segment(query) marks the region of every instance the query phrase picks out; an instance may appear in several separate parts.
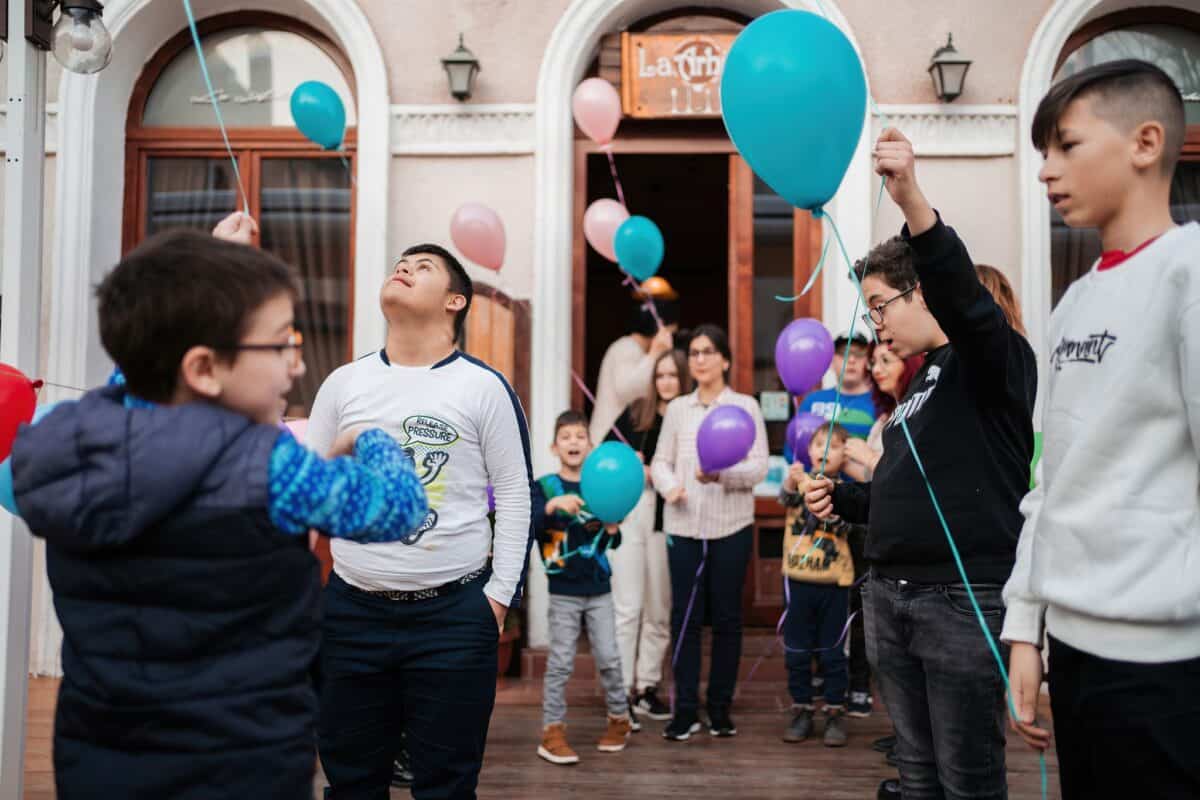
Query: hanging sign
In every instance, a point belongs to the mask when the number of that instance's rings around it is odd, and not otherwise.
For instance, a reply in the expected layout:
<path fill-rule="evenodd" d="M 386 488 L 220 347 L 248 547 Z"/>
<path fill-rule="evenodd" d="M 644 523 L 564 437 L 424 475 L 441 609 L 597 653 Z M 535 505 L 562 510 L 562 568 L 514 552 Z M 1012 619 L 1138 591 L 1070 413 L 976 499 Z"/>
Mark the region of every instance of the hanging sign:
<path fill-rule="evenodd" d="M 624 115 L 636 118 L 716 118 L 721 116 L 720 93 L 720 79 L 728 51 L 736 37 L 736 33 L 698 33 L 644 34 L 622 33 L 622 103 Z"/>

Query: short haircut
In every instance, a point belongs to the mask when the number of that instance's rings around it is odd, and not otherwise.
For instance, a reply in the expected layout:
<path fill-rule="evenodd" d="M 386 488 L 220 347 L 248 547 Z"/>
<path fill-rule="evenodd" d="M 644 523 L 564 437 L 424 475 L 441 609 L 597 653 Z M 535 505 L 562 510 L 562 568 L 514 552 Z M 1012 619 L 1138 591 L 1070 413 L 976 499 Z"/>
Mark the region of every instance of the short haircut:
<path fill-rule="evenodd" d="M 1053 86 L 1039 104 L 1032 123 L 1031 134 L 1034 146 L 1043 153 L 1059 137 L 1058 124 L 1072 101 L 1087 97 L 1094 98 L 1093 113 L 1123 131 L 1130 131 L 1138 125 L 1152 121 L 1161 123 L 1165 132 L 1162 162 L 1163 173 L 1170 174 L 1180 156 L 1186 133 L 1184 104 L 1179 88 L 1163 70 L 1149 63 L 1133 59 L 1125 59 L 1095 65 L 1064 79 Z"/>
<path fill-rule="evenodd" d="M 153 236 L 131 251 L 96 287 L 101 343 L 126 378 L 129 393 L 151 402 L 167 402 L 173 397 L 182 360 L 188 349 L 204 345 L 227 355 L 245 334 L 254 313 L 269 300 L 284 293 L 295 300 L 301 291 L 294 270 L 275 256 L 253 247 L 225 241 L 196 230 L 176 229 Z"/>
<path fill-rule="evenodd" d="M 690 352 L 692 342 L 701 337 L 706 337 L 712 342 L 715 349 L 728 361 L 732 364 L 732 355 L 727 335 L 723 328 L 714 324 L 703 324 L 690 331 L 687 342 L 687 348 Z"/>
<path fill-rule="evenodd" d="M 864 259 L 860 259 L 855 265 L 855 273 L 860 281 L 870 276 L 877 276 L 894 289 L 905 291 L 917 285 L 918 281 L 912 248 L 902 237 L 895 236 L 873 247 Z"/>
<path fill-rule="evenodd" d="M 658 333 L 660 319 L 664 325 L 678 324 L 680 315 L 678 302 L 669 300 L 654 300 L 654 312 L 644 304 L 640 304 L 631 315 L 629 326 L 629 332 L 651 337 Z M 654 317 L 657 311 L 658 318 Z"/>
<path fill-rule="evenodd" d="M 461 342 L 466 318 L 470 310 L 473 299 L 474 291 L 473 283 L 469 275 L 459 260 L 445 248 L 435 244 L 425 243 L 409 247 L 402 253 L 401 258 L 405 258 L 418 254 L 425 254 L 437 256 L 445 263 L 450 276 L 450 292 L 464 296 L 466 300 L 464 307 L 456 314 L 454 322 L 454 342 Z"/>
<path fill-rule="evenodd" d="M 811 439 L 815 439 L 817 435 L 831 436 L 832 440 L 835 442 L 843 443 L 849 440 L 850 436 L 848 429 L 837 422 L 827 421 L 815 429 Z"/>
<path fill-rule="evenodd" d="M 589 421 L 587 416 L 583 413 L 572 409 L 563 412 L 556 418 L 554 433 L 555 439 L 562 428 L 573 426 L 581 426 L 586 430 L 589 426 Z"/>

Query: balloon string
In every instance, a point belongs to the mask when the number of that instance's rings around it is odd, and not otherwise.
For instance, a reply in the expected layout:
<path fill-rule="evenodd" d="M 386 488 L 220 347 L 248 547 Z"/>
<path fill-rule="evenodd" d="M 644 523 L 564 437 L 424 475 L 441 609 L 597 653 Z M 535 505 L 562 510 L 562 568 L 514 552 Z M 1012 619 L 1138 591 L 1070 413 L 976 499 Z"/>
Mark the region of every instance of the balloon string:
<path fill-rule="evenodd" d="M 653 299 L 648 293 L 644 292 L 633 277 L 623 270 L 621 270 L 624 275 L 623 283 L 631 287 L 634 291 L 645 295 L 645 300 L 643 303 L 643 308 L 647 309 L 651 314 L 655 321 L 658 329 L 665 327 L 664 322 L 660 315 Z"/>
<path fill-rule="evenodd" d="M 247 194 L 244 187 L 238 161 L 233 151 L 209 72 L 202 46 L 190 0 L 182 0 L 190 32 L 197 55 L 200 68 L 224 143 L 225 147 L 230 159 L 243 203 L 243 209 L 246 215 L 250 216 L 250 206 Z"/>
<path fill-rule="evenodd" d="M 605 152 L 609 164 L 611 176 L 612 176 L 618 197 L 618 199 L 622 206 L 626 206 L 623 187 L 618 174 L 614 155 L 610 149 L 606 149 Z"/>
<path fill-rule="evenodd" d="M 594 408 L 596 404 L 596 398 L 578 374 L 573 369 L 571 374 L 576 384 L 592 404 Z M 627 445 L 632 446 L 626 438 L 614 424 L 610 429 L 612 433 L 616 435 L 620 441 Z"/>
<path fill-rule="evenodd" d="M 68 385 L 61 384 L 45 380 L 40 381 L 43 385 L 75 391 L 82 393 L 86 393 L 88 390 Z"/>
<path fill-rule="evenodd" d="M 829 238 L 825 236 L 825 240 L 820 258 L 805 285 L 802 289 L 799 294 L 792 296 L 786 296 L 776 295 L 775 299 L 780 302 L 791 303 L 798 300 L 809 292 L 812 288 L 823 267 L 829 248 L 831 242 Z"/>
<path fill-rule="evenodd" d="M 357 188 L 356 178 L 353 170 L 348 160 L 343 153 L 339 155 L 340 160 L 346 171 L 350 180 L 353 189 Z"/>

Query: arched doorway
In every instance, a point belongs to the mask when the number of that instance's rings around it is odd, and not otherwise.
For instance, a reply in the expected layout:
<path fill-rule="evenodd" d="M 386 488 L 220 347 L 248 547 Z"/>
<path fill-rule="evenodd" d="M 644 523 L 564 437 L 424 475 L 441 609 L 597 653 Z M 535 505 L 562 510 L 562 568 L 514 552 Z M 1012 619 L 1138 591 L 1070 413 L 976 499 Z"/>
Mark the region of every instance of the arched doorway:
<path fill-rule="evenodd" d="M 258 245 L 297 268 L 303 292 L 296 307 L 296 325 L 305 337 L 306 372 L 290 394 L 288 416 L 307 416 L 320 384 L 331 371 L 352 358 L 354 194 L 352 190 L 357 139 L 353 77 L 347 61 L 333 43 L 316 29 L 282 15 L 253 12 L 224 15 L 205 20 L 198 28 L 240 173 L 241 187 L 214 119 L 190 33 L 184 29 L 153 55 L 135 85 L 127 117 L 123 252 L 156 232 L 181 227 L 207 230 L 242 203 L 241 190 L 260 229 Z M 347 109 L 348 126 L 342 152 L 325 152 L 305 138 L 293 125 L 288 106 L 292 91 L 303 80 L 320 80 L 336 89 Z"/>

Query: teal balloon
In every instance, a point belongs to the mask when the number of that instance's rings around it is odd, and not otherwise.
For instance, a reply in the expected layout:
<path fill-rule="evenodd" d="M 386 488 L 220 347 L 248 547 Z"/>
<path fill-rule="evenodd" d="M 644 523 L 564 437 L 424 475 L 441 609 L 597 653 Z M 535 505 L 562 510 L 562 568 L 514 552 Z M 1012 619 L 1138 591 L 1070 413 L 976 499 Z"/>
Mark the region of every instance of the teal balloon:
<path fill-rule="evenodd" d="M 296 87 L 291 96 L 290 107 L 295 124 L 302 134 L 324 149 L 331 150 L 339 148 L 343 140 L 346 124 L 346 115 L 344 106 L 340 97 L 329 85 L 318 81 L 307 81 Z"/>
<path fill-rule="evenodd" d="M 3 460 L 0 464 L 0 506 L 14 516 L 20 517 L 16 504 L 13 488 L 13 478 L 11 466 L 11 457 Z"/>
<path fill-rule="evenodd" d="M 739 34 L 728 53 L 721 84 L 722 114 L 726 129 L 740 154 L 760 178 L 795 207 L 817 212 L 835 195 L 857 147 L 866 115 L 867 93 L 863 67 L 850 41 L 833 23 L 811 12 L 781 9 L 756 19 Z"/>
<path fill-rule="evenodd" d="M 588 511 L 608 525 L 619 523 L 632 511 L 639 501 L 644 489 L 645 479 L 644 466 L 634 450 L 627 444 L 609 441 L 602 444 L 591 452 L 583 465 L 581 479 L 581 492 Z"/>
<path fill-rule="evenodd" d="M 656 274 L 664 257 L 665 245 L 661 231 L 653 221 L 643 216 L 631 216 L 618 228 L 614 238 L 614 249 L 618 263 L 623 270 L 639 281 L 643 281 Z"/>

